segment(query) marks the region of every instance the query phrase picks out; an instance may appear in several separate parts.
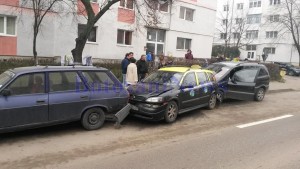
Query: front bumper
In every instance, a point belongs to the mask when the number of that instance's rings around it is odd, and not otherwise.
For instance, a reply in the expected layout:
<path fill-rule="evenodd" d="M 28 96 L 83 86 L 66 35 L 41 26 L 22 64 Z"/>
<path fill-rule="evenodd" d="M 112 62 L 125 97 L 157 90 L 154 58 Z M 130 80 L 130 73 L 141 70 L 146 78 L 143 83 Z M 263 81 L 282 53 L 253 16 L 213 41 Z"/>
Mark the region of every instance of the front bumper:
<path fill-rule="evenodd" d="M 152 104 L 146 103 L 129 101 L 130 103 L 133 107 L 130 111 L 130 114 L 136 117 L 152 121 L 159 121 L 163 119 L 164 119 L 165 113 L 167 107 L 167 103 L 156 104 Z"/>

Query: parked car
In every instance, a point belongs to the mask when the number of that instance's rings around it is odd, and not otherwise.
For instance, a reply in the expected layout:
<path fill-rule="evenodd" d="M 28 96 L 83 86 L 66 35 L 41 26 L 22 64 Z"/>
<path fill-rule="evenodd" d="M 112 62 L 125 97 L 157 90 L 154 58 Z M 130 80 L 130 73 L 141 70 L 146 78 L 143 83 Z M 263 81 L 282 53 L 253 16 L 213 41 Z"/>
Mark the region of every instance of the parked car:
<path fill-rule="evenodd" d="M 130 94 L 129 102 L 132 105 L 131 114 L 137 117 L 154 121 L 164 120 L 168 123 L 174 122 L 179 114 L 203 107 L 207 107 L 211 109 L 215 108 L 217 102 L 216 97 L 217 85 L 213 76 L 213 72 L 208 70 L 204 70 L 186 67 L 164 67 L 153 73 L 141 82 L 133 86 L 129 86 L 128 90 Z"/>
<path fill-rule="evenodd" d="M 0 75 L 0 132 L 12 131 L 22 129 L 51 125 L 80 120 L 83 127 L 88 130 L 94 130 L 100 128 L 104 123 L 106 116 L 113 114 L 119 110 L 127 104 L 129 95 L 126 89 L 125 91 L 121 84 L 117 79 L 109 70 L 102 68 L 77 66 L 71 67 L 62 67 L 39 66 L 35 67 L 25 67 L 8 70 Z"/>
<path fill-rule="evenodd" d="M 289 63 L 278 62 L 274 62 L 274 63 L 279 65 L 280 68 L 285 70 L 287 75 L 294 76 L 299 76 L 300 74 L 300 69 L 299 67 L 295 67 L 295 66 Z"/>
<path fill-rule="evenodd" d="M 265 65 L 257 63 L 241 62 L 221 62 L 217 63 L 214 63 L 205 68 L 215 72 L 215 77 L 217 81 L 219 88 L 217 96 L 218 100 L 222 101 L 227 98 L 235 99 L 240 100 L 251 100 L 262 101 L 269 87 L 270 78 L 269 73 Z"/>

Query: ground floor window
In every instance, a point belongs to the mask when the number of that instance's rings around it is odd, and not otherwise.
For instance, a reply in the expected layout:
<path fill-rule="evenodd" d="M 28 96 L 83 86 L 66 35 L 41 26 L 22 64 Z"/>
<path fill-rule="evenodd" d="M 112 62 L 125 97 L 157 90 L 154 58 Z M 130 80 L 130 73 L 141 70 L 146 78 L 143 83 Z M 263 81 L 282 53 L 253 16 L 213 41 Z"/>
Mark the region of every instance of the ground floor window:
<path fill-rule="evenodd" d="M 275 54 L 276 50 L 276 48 L 267 47 L 269 48 L 264 48 L 264 52 L 266 55 L 271 54 Z"/>
<path fill-rule="evenodd" d="M 128 45 L 132 45 L 132 31 L 130 31 L 118 29 L 117 36 L 117 44 Z"/>
<path fill-rule="evenodd" d="M 96 42 L 97 40 L 96 36 L 97 34 L 97 27 L 93 27 L 91 32 L 90 33 L 88 37 L 88 42 Z M 78 27 L 78 36 L 80 36 L 80 34 L 84 33 L 85 29 L 86 29 L 86 25 L 84 24 L 79 24 Z"/>
<path fill-rule="evenodd" d="M 164 53 L 165 37 L 166 31 L 161 29 L 155 29 L 149 28 L 147 31 L 147 45 L 146 43 L 147 53 L 150 52 L 151 52 L 157 55 L 160 55 Z"/>
<path fill-rule="evenodd" d="M 191 39 L 183 38 L 178 37 L 177 40 L 177 45 L 176 49 L 183 49 L 184 50 L 191 49 L 191 42 L 192 40 Z"/>
<path fill-rule="evenodd" d="M 16 17 L 8 16 L 0 16 L 0 35 L 16 35 Z"/>

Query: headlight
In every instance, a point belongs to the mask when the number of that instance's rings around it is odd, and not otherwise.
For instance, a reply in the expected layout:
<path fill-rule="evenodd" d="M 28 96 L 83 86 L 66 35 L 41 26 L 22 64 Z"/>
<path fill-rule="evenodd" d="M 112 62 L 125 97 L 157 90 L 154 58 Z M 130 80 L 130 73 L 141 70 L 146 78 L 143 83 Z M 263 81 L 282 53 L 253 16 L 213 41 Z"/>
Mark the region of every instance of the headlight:
<path fill-rule="evenodd" d="M 163 97 L 153 97 L 149 98 L 145 101 L 148 102 L 155 103 L 162 102 L 163 101 Z"/>

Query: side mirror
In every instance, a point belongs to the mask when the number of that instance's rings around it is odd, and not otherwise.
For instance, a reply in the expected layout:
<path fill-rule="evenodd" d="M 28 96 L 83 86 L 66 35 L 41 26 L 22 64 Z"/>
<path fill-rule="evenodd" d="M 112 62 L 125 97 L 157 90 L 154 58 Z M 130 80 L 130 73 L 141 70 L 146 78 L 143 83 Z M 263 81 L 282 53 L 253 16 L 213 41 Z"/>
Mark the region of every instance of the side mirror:
<path fill-rule="evenodd" d="M 0 93 L 4 96 L 8 96 L 11 95 L 11 90 L 9 89 L 5 89 Z"/>

